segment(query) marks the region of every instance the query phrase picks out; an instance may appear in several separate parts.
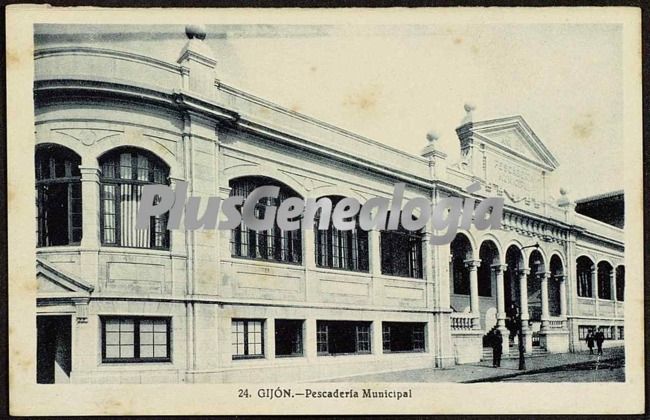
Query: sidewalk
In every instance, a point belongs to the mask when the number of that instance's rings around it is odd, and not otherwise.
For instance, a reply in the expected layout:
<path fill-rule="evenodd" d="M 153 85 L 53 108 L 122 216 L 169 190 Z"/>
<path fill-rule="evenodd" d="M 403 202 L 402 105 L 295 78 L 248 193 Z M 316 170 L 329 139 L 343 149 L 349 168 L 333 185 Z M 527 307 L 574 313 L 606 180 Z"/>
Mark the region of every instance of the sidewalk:
<path fill-rule="evenodd" d="M 484 382 L 523 375 L 563 369 L 563 367 L 624 358 L 624 347 L 603 349 L 603 356 L 591 355 L 587 352 L 573 353 L 552 354 L 526 359 L 526 371 L 518 371 L 518 359 L 512 359 L 502 360 L 501 368 L 493 368 L 491 360 L 481 362 L 474 364 L 457 365 L 447 369 L 421 369 L 362 375 L 339 378 L 326 382 L 458 382 L 463 383 Z"/>

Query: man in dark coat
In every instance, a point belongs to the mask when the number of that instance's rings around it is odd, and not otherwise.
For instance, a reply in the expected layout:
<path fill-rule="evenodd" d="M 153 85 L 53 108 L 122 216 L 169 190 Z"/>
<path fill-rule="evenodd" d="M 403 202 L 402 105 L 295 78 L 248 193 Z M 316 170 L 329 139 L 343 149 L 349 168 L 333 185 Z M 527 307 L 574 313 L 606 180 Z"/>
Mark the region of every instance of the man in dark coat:
<path fill-rule="evenodd" d="M 598 330 L 595 335 L 595 339 L 598 351 L 598 354 L 601 355 L 603 354 L 602 347 L 603 343 L 605 339 L 602 330 Z"/>
<path fill-rule="evenodd" d="M 590 330 L 587 335 L 585 339 L 585 340 L 590 352 L 590 354 L 593 354 L 594 340 L 594 336 L 593 331 Z"/>
<path fill-rule="evenodd" d="M 503 338 L 500 331 L 496 329 L 493 335 L 491 340 L 491 344 L 493 348 L 493 367 L 500 367 L 502 352 Z"/>

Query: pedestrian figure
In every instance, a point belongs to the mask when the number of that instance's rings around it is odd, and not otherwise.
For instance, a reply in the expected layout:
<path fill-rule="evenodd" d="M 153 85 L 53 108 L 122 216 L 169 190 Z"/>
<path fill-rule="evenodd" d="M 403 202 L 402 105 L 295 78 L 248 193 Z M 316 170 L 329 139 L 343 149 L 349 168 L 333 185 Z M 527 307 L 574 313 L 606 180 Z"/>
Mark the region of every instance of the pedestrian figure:
<path fill-rule="evenodd" d="M 586 338 L 586 342 L 590 352 L 590 354 L 595 354 L 593 353 L 594 341 L 594 335 L 592 331 L 590 330 L 587 335 Z"/>
<path fill-rule="evenodd" d="M 600 330 L 598 330 L 594 336 L 596 343 L 598 351 L 598 355 L 602 355 L 603 354 L 602 347 L 605 337 L 604 339 L 604 333 Z"/>
<path fill-rule="evenodd" d="M 492 337 L 491 344 L 493 348 L 493 367 L 500 367 L 502 352 L 503 338 L 500 331 L 496 329 Z"/>

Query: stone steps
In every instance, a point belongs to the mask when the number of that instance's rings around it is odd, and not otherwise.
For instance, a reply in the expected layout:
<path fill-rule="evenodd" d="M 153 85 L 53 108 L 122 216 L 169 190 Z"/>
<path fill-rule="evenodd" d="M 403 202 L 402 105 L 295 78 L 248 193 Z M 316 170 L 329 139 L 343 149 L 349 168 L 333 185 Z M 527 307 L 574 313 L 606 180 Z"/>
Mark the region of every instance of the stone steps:
<path fill-rule="evenodd" d="M 548 353 L 545 349 L 536 346 L 532 348 L 532 352 L 526 352 L 524 357 L 541 357 L 547 355 Z M 519 357 L 518 350 L 516 346 L 511 346 L 507 355 L 506 354 L 502 355 L 502 359 L 516 359 Z M 488 348 L 484 347 L 481 360 L 484 361 L 492 361 L 492 348 Z"/>

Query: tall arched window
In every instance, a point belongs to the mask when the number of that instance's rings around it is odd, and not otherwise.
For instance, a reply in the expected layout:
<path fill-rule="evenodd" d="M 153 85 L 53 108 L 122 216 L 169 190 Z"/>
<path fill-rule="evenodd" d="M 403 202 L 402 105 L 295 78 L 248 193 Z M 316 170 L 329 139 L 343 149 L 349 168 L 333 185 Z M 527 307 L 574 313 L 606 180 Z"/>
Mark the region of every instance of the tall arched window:
<path fill-rule="evenodd" d="M 301 230 L 283 231 L 274 220 L 273 228 L 265 231 L 257 231 L 250 228 L 242 221 L 239 226 L 232 230 L 231 243 L 231 254 L 235 257 L 244 257 L 290 263 L 302 263 L 302 253 Z M 252 191 L 261 186 L 280 186 L 280 191 L 277 199 L 269 198 L 258 202 L 255 209 L 255 216 L 262 219 L 268 205 L 278 207 L 282 201 L 288 198 L 297 196 L 297 194 L 287 187 L 272 179 L 261 177 L 245 177 L 230 181 L 231 196 L 242 196 L 246 198 Z"/>
<path fill-rule="evenodd" d="M 328 230 L 316 230 L 315 240 L 316 252 L 316 263 L 318 267 L 323 267 L 367 272 L 369 270 L 368 259 L 368 232 L 358 227 L 358 219 L 355 229 L 344 231 L 336 230 L 330 218 L 330 224 Z M 332 202 L 332 210 L 343 197 L 329 197 Z M 315 224 L 317 227 L 319 219 L 315 218 Z"/>
<path fill-rule="evenodd" d="M 466 236 L 462 234 L 457 234 L 456 236 L 449 246 L 450 246 L 451 261 L 451 277 L 454 294 L 470 295 L 469 270 L 466 265 L 466 260 L 470 259 L 472 252 L 472 247 Z"/>
<path fill-rule="evenodd" d="M 590 259 L 584 256 L 580 256 L 576 261 L 577 287 L 577 293 L 579 297 L 593 297 L 592 284 L 592 272 L 593 264 Z"/>
<path fill-rule="evenodd" d="M 76 153 L 62 146 L 51 144 L 37 146 L 35 156 L 36 183 L 37 225 L 37 246 L 41 247 L 61 245 L 72 245 L 80 243 L 82 236 L 82 214 L 81 179 L 79 167 L 81 159 Z"/>
<path fill-rule="evenodd" d="M 137 213 L 140 203 L 143 186 L 147 184 L 168 184 L 169 167 L 153 154 L 144 150 L 132 148 L 120 148 L 107 153 L 100 159 L 101 175 L 101 221 L 102 241 L 104 245 L 127 247 L 169 249 L 169 232 L 166 228 L 168 213 L 150 218 L 149 227 L 145 229 L 135 229 Z"/>
<path fill-rule="evenodd" d="M 619 265 L 616 269 L 616 297 L 617 301 L 624 301 L 625 283 L 625 266 Z"/>
<path fill-rule="evenodd" d="M 499 263 L 499 252 L 494 242 L 487 240 L 481 244 L 479 251 L 479 256 L 481 263 L 478 269 L 478 290 L 479 296 L 490 297 L 493 295 L 492 288 L 492 266 Z"/>
<path fill-rule="evenodd" d="M 609 263 L 605 261 L 599 262 L 597 267 L 598 285 L 598 298 L 601 299 L 612 300 L 612 286 L 611 281 L 612 267 Z"/>

